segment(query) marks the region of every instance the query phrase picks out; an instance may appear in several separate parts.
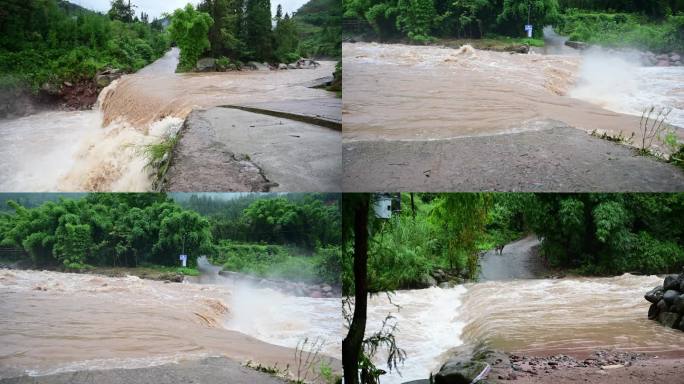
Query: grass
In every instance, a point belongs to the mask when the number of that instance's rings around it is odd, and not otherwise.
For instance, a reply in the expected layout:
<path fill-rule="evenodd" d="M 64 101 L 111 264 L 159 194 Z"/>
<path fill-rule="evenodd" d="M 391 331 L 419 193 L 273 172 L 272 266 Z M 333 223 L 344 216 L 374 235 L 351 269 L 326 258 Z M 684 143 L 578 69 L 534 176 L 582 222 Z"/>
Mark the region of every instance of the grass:
<path fill-rule="evenodd" d="M 142 147 L 142 154 L 147 158 L 147 162 L 146 166 L 154 171 L 153 189 L 160 190 L 163 185 L 165 176 L 169 166 L 170 166 L 173 151 L 180 138 L 180 134 L 175 134 L 166 137 L 159 143 L 146 145 Z"/>

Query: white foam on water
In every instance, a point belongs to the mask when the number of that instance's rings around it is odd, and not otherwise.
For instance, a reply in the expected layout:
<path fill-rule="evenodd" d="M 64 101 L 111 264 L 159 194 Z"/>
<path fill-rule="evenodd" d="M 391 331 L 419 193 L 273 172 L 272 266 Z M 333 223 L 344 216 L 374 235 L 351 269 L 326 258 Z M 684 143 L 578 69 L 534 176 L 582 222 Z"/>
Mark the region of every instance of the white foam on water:
<path fill-rule="evenodd" d="M 228 304 L 231 309 L 231 316 L 223 323 L 226 329 L 233 330 L 246 334 L 268 343 L 285 347 L 295 348 L 307 338 L 309 345 L 317 341 L 323 344 L 322 352 L 334 358 L 340 358 L 340 347 L 342 339 L 341 304 L 340 298 L 315 298 L 291 296 L 275 290 L 251 287 L 246 284 L 234 284 L 233 294 Z"/>
<path fill-rule="evenodd" d="M 656 111 L 664 108 L 672 110 L 666 121 L 680 128 L 684 128 L 684 67 L 644 67 L 635 62 L 634 58 L 626 54 L 610 53 L 593 48 L 584 55 L 579 71 L 577 85 L 569 92 L 569 96 L 598 105 L 610 111 L 639 116 L 647 109 L 651 107 L 656 107 Z"/>
<path fill-rule="evenodd" d="M 399 373 L 395 370 L 381 377 L 382 383 L 396 384 L 408 381 L 428 378 L 431 372 L 437 368 L 441 361 L 440 357 L 447 351 L 462 344 L 461 333 L 465 324 L 458 318 L 464 295 L 467 295 L 467 290 L 463 285 L 445 289 L 435 287 L 421 290 L 398 291 L 391 295 L 391 303 L 385 294 L 374 295 L 369 300 L 366 336 L 379 331 L 383 321 L 389 313 L 395 317 L 398 329 L 395 334 L 398 347 L 405 350 L 407 357 L 404 365 L 399 365 Z M 387 372 L 386 355 L 380 352 L 376 357 L 375 363 Z"/>
<path fill-rule="evenodd" d="M 85 111 L 61 112 L 44 112 L 16 119 L 0 121 L 0 190 L 7 192 L 32 191 L 36 192 L 45 191 L 55 191 L 59 179 L 68 173 L 75 163 L 78 146 L 74 144 L 81 142 L 84 137 L 97 133 L 102 117 L 98 111 Z"/>

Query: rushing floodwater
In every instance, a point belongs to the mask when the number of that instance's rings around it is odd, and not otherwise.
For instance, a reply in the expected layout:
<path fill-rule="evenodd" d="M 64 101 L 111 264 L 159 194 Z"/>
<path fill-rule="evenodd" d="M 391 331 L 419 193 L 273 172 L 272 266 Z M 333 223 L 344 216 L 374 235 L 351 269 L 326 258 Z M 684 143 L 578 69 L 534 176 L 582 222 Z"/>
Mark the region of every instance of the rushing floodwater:
<path fill-rule="evenodd" d="M 392 45 L 372 43 L 356 43 L 343 46 L 345 62 L 343 118 L 345 122 L 344 140 L 425 140 L 506 133 L 535 128 L 529 122 L 542 119 L 560 120 L 579 129 L 629 133 L 638 129 L 642 110 L 652 105 L 673 108 L 669 122 L 684 128 L 684 67 L 661 68 L 637 66 L 624 59 L 593 50 L 582 55 L 546 55 L 533 53 L 528 55 L 476 50 L 469 46 L 456 49 L 427 46 Z"/>
<path fill-rule="evenodd" d="M 316 299 L 287 296 L 272 290 L 249 287 L 222 280 L 217 284 L 168 284 L 158 281 L 142 280 L 135 277 L 111 278 L 92 275 L 49 272 L 0 270 L 0 379 L 27 373 L 41 375 L 55 372 L 86 369 L 143 367 L 191 358 L 213 355 L 224 355 L 243 361 L 249 359 L 283 366 L 292 359 L 293 351 L 278 346 L 293 348 L 305 337 L 325 339 L 323 353 L 339 359 L 339 344 L 341 340 L 340 299 Z"/>
<path fill-rule="evenodd" d="M 330 75 L 334 70 L 334 62 L 324 62 L 316 69 L 277 71 L 249 71 L 218 73 L 174 74 L 179 52 L 175 47 L 162 58 L 135 74 L 125 76 L 104 89 L 99 96 L 98 104 L 93 111 L 63 112 L 44 112 L 17 119 L 0 120 L 0 155 L 3 160 L 0 166 L 0 190 L 8 191 L 145 191 L 150 189 L 149 170 L 144 169 L 146 162 L 140 150 L 145 145 L 159 142 L 163 137 L 174 134 L 179 130 L 186 115 L 194 108 L 247 102 L 334 97 L 330 92 L 306 87 L 305 82 Z"/>
<path fill-rule="evenodd" d="M 392 298 L 392 302 L 401 306 L 399 311 L 382 295 L 371 298 L 369 305 L 369 330 L 377 326 L 388 313 L 395 313 L 398 320 L 397 344 L 406 350 L 408 357 L 402 370 L 403 378 L 395 373 L 385 378 L 384 383 L 395 383 L 426 378 L 445 361 L 450 349 L 463 345 L 485 344 L 497 349 L 543 356 L 561 353 L 581 356 L 593 350 L 611 348 L 673 355 L 684 357 L 684 334 L 647 319 L 648 304 L 643 298 L 644 293 L 663 281 L 659 276 L 637 276 L 626 274 L 611 278 L 601 278 L 520 280 L 479 283 L 447 289 L 433 288 L 423 290 L 399 291 Z M 380 355 L 377 362 L 383 362 Z"/>

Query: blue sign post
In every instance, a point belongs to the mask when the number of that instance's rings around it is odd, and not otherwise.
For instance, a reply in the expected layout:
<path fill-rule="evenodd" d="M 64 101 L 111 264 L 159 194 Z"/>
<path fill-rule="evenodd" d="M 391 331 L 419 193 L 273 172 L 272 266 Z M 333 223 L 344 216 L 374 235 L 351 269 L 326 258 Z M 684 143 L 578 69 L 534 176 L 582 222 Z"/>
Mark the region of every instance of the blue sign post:
<path fill-rule="evenodd" d="M 182 264 L 182 267 L 186 267 L 187 261 L 187 255 L 180 255 L 180 257 L 179 258 Z"/>
<path fill-rule="evenodd" d="M 529 24 L 528 24 L 526 25 L 525 26 L 525 31 L 527 32 L 528 38 L 532 38 L 533 30 L 533 25 Z"/>

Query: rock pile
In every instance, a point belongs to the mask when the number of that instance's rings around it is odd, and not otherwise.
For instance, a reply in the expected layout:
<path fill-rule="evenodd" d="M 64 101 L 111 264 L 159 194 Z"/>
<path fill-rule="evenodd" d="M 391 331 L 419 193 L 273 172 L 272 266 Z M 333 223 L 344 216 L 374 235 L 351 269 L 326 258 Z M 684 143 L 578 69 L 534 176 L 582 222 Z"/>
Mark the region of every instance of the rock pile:
<path fill-rule="evenodd" d="M 668 53 L 655 55 L 657 54 L 650 52 L 645 52 L 641 62 L 646 65 L 663 67 L 676 66 L 683 66 L 682 56 L 680 54 L 673 52 L 669 54 Z"/>
<path fill-rule="evenodd" d="M 648 313 L 648 318 L 659 322 L 668 327 L 684 331 L 684 273 L 677 275 L 672 275 L 666 276 L 662 286 L 657 286 L 649 292 L 645 294 L 644 298 L 651 303 Z"/>
<path fill-rule="evenodd" d="M 454 271 L 447 271 L 440 269 L 436 269 L 428 273 L 422 275 L 419 282 L 415 286 L 407 287 L 408 288 L 419 288 L 417 289 L 427 288 L 435 286 L 439 286 L 441 288 L 449 288 L 463 283 L 467 280 L 465 278 Z"/>
<path fill-rule="evenodd" d="M 470 355 L 461 351 L 450 358 L 440 369 L 431 380 L 426 380 L 420 383 L 431 384 L 470 384 L 474 383 L 483 384 L 512 380 L 516 380 L 526 377 L 534 377 L 557 370 L 580 368 L 594 368 L 604 370 L 621 367 L 629 367 L 637 361 L 647 358 L 645 354 L 639 353 L 601 350 L 593 352 L 587 359 L 579 359 L 563 354 L 544 357 L 524 356 L 486 349 L 481 349 Z"/>

